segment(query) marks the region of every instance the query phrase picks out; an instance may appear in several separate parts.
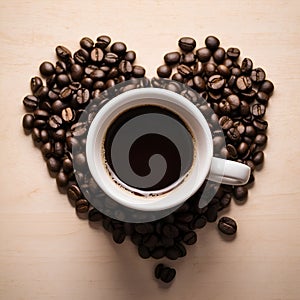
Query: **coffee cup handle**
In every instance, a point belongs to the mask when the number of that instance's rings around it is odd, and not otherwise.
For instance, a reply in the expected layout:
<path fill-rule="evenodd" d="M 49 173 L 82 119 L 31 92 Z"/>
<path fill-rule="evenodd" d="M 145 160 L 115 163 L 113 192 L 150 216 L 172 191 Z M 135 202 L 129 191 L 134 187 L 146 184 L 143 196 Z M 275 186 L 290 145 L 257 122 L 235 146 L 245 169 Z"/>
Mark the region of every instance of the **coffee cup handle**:
<path fill-rule="evenodd" d="M 209 174 L 207 178 L 212 181 L 224 184 L 231 185 L 243 185 L 247 183 L 249 179 L 251 172 L 250 167 L 244 164 L 224 159 L 213 157 L 212 160 Z"/>

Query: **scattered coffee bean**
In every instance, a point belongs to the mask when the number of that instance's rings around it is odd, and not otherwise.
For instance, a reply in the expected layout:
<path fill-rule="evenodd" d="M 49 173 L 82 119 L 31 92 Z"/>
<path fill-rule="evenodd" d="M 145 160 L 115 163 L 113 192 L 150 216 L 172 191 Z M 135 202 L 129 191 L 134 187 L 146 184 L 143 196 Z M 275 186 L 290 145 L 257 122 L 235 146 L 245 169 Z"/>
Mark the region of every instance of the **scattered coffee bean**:
<path fill-rule="evenodd" d="M 189 37 L 182 37 L 178 42 L 178 44 L 181 50 L 188 52 L 193 50 L 196 46 L 196 42 L 193 38 Z"/>
<path fill-rule="evenodd" d="M 165 267 L 161 270 L 160 277 L 160 278 L 163 282 L 168 283 L 172 281 L 174 279 L 176 275 L 176 270 L 172 268 L 166 267 Z"/>
<path fill-rule="evenodd" d="M 232 235 L 236 233 L 237 229 L 237 225 L 235 221 L 231 218 L 227 217 L 221 217 L 218 223 L 218 229 L 223 233 L 227 235 Z"/>
<path fill-rule="evenodd" d="M 227 53 L 226 51 L 228 57 L 233 60 L 236 60 L 240 55 L 240 51 L 239 49 L 234 47 L 230 47 L 229 49 L 228 47 Z"/>
<path fill-rule="evenodd" d="M 243 200 L 247 197 L 248 193 L 248 189 L 244 186 L 236 186 L 238 187 L 234 187 L 234 195 L 237 200 Z"/>
<path fill-rule="evenodd" d="M 197 56 L 199 61 L 203 63 L 208 62 L 211 57 L 212 53 L 211 52 L 208 48 L 204 47 L 200 48 L 196 51 L 196 56 Z"/>
<path fill-rule="evenodd" d="M 205 43 L 206 47 L 212 51 L 218 50 L 216 49 L 219 47 L 220 43 L 219 39 L 214 36 L 209 36 L 205 39 Z"/>
<path fill-rule="evenodd" d="M 162 78 L 166 78 L 170 76 L 172 71 L 172 69 L 167 65 L 161 65 L 161 66 L 157 68 L 157 72 L 158 76 Z"/>

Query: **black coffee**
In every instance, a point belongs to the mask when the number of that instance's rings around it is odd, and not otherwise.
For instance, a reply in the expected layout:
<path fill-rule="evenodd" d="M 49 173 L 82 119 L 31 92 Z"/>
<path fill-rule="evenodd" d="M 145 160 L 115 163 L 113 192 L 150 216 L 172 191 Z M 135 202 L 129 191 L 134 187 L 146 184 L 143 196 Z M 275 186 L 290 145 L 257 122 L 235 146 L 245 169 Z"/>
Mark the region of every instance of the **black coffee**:
<path fill-rule="evenodd" d="M 167 109 L 159 106 L 149 105 L 145 105 L 130 109 L 117 116 L 107 131 L 104 144 L 105 159 L 109 167 L 120 180 L 130 187 L 145 191 L 154 191 L 163 189 L 168 187 L 180 179 L 188 172 L 192 165 L 194 152 L 193 138 L 185 123 L 178 115 Z"/>

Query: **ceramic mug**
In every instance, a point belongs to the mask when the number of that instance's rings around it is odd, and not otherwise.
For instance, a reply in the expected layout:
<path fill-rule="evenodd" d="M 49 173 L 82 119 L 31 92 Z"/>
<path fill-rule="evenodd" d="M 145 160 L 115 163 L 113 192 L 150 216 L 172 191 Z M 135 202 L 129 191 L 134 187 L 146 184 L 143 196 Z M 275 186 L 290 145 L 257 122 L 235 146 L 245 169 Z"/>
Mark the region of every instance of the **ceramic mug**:
<path fill-rule="evenodd" d="M 179 205 L 185 201 L 197 191 L 206 179 L 226 184 L 235 185 L 242 185 L 247 183 L 250 175 L 250 169 L 247 165 L 225 159 L 213 157 L 213 142 L 211 133 L 207 121 L 199 109 L 192 103 L 184 97 L 179 94 L 165 89 L 150 87 L 130 90 L 118 95 L 104 105 L 94 118 L 88 132 L 86 144 L 86 152 L 88 167 L 94 179 L 99 186 L 107 195 L 120 204 L 130 208 L 142 211 L 162 211 Z M 193 163 L 189 170 L 178 180 L 173 184 L 164 189 L 156 191 L 147 191 L 131 188 L 115 176 L 109 167 L 102 152 L 107 131 L 118 115 L 134 107 L 144 106 L 146 105 L 158 106 L 173 112 L 181 118 L 188 127 L 193 137 L 194 152 Z"/>

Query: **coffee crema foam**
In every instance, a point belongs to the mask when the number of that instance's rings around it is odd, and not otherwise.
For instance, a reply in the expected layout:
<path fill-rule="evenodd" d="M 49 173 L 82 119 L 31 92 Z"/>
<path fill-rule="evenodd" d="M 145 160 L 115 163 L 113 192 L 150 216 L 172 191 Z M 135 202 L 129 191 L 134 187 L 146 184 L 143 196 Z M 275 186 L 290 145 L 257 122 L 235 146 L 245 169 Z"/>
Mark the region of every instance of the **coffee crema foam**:
<path fill-rule="evenodd" d="M 190 129 L 182 119 L 174 112 L 164 107 L 156 105 L 143 105 L 127 109 L 114 118 L 108 127 L 101 145 L 102 160 L 110 177 L 118 186 L 124 190 L 139 196 L 150 197 L 157 197 L 177 188 L 187 177 L 193 165 L 196 153 L 195 148 L 195 139 Z"/>

